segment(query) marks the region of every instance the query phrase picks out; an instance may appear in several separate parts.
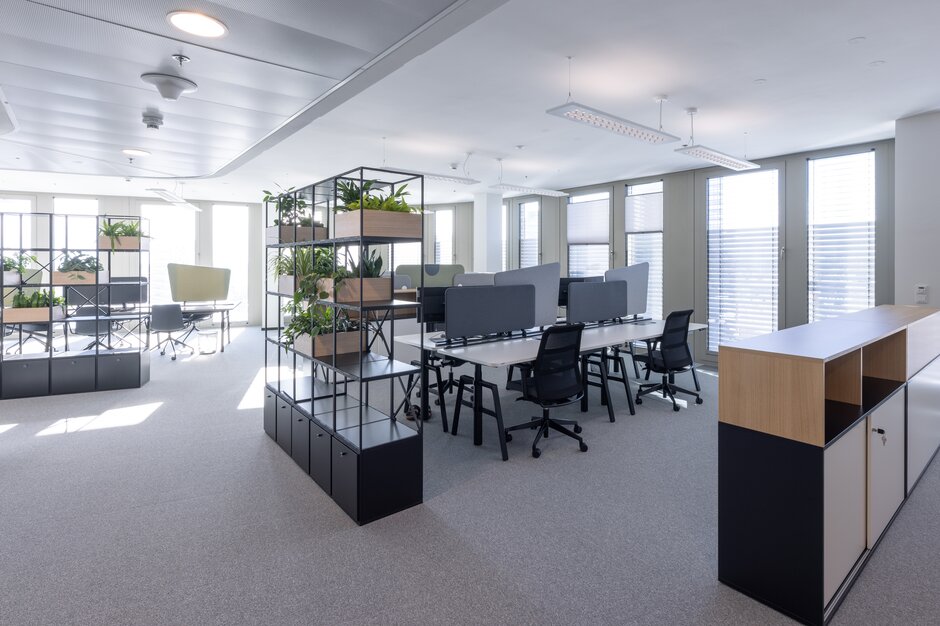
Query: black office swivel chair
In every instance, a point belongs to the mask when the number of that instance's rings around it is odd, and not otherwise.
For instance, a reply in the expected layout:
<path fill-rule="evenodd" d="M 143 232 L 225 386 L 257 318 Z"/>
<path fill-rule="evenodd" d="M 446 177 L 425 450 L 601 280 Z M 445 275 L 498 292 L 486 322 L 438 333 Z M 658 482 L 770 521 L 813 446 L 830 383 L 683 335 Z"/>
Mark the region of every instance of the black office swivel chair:
<path fill-rule="evenodd" d="M 171 347 L 173 352 L 172 361 L 177 359 L 177 346 L 194 353 L 194 349 L 183 341 L 173 337 L 172 333 L 189 329 L 189 323 L 184 319 L 180 304 L 168 304 L 166 305 L 154 305 L 151 310 L 150 330 L 156 334 L 158 342 L 155 348 L 161 348 L 161 355 L 165 354 L 167 346 Z M 161 333 L 166 333 L 167 337 L 161 341 L 159 337 Z"/>
<path fill-rule="evenodd" d="M 109 315 L 109 310 L 94 306 L 79 306 L 71 317 L 102 317 L 106 319 L 86 320 L 79 320 L 70 324 L 70 331 L 72 335 L 78 335 L 92 338 L 91 342 L 82 349 L 90 350 L 97 345 L 106 350 L 112 347 L 109 342 L 111 331 Z"/>
<path fill-rule="evenodd" d="M 680 410 L 674 395 L 680 392 L 694 397 L 696 404 L 702 404 L 703 400 L 698 393 L 677 386 L 674 381 L 675 374 L 692 371 L 693 359 L 688 343 L 689 326 L 693 310 L 671 312 L 666 318 L 662 335 L 655 347 L 649 352 L 648 370 L 662 375 L 662 382 L 655 384 L 640 384 L 636 399 L 636 404 L 642 404 L 641 396 L 656 392 L 660 392 L 671 399 L 674 411 Z"/>
<path fill-rule="evenodd" d="M 527 428 L 537 428 L 538 432 L 532 445 L 532 456 L 538 458 L 541 453 L 538 444 L 543 436 L 547 436 L 550 428 L 578 441 L 581 452 L 589 448 L 578 434 L 582 430 L 575 420 L 557 420 L 549 417 L 550 409 L 572 404 L 580 401 L 584 393 L 582 373 L 579 366 L 580 360 L 581 336 L 585 325 L 577 324 L 551 326 L 543 332 L 536 360 L 523 370 L 523 395 L 520 399 L 538 404 L 542 409 L 542 415 L 527 422 L 510 427 L 505 430 L 506 441 L 512 441 L 511 431 Z M 573 431 L 565 426 L 573 426 Z"/>

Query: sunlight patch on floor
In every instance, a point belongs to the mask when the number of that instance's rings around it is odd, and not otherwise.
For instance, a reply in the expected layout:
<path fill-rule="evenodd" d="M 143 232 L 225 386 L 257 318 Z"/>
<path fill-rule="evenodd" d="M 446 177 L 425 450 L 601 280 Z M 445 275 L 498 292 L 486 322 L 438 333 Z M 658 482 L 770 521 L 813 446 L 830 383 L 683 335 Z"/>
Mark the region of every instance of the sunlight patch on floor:
<path fill-rule="evenodd" d="M 163 402 L 152 403 L 112 409 L 95 416 L 86 416 L 67 418 L 58 420 L 48 427 L 39 432 L 36 436 L 44 436 L 96 430 L 137 425 L 143 422 L 153 414 L 163 404 Z"/>

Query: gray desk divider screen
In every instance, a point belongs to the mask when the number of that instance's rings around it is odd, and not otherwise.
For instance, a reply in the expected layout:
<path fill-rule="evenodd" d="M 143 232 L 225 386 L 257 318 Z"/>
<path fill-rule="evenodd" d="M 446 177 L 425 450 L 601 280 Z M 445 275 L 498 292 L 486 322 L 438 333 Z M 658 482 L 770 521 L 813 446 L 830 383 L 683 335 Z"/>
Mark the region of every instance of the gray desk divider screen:
<path fill-rule="evenodd" d="M 535 326 L 535 305 L 536 291 L 533 285 L 516 285 L 512 286 L 469 286 L 447 289 L 445 293 L 445 334 L 448 339 L 477 336 L 528 329 Z"/>
<path fill-rule="evenodd" d="M 495 275 L 495 285 L 534 285 L 536 290 L 535 303 L 535 319 L 534 326 L 550 326 L 556 323 L 560 277 L 560 263 L 551 263 L 522 269 L 500 272 Z"/>
<path fill-rule="evenodd" d="M 495 284 L 495 274 L 491 273 L 464 273 L 455 275 L 453 281 L 453 286 L 481 286 L 483 285 L 490 286 Z"/>
<path fill-rule="evenodd" d="M 641 315 L 647 311 L 648 304 L 649 262 L 644 262 L 626 267 L 608 270 L 605 274 L 605 281 L 626 281 L 628 286 L 628 303 L 629 307 L 627 315 Z"/>
<path fill-rule="evenodd" d="M 626 317 L 628 309 L 628 284 L 624 281 L 614 281 L 612 282 L 584 282 L 570 283 L 569 288 L 567 314 L 567 321 L 572 323 L 577 322 L 589 323 Z"/>

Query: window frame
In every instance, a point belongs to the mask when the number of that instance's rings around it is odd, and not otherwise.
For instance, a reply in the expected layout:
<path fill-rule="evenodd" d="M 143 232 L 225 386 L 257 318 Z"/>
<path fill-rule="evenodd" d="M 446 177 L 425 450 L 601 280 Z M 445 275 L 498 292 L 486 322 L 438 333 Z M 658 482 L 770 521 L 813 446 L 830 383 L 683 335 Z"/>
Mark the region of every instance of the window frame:
<path fill-rule="evenodd" d="M 660 252 L 660 263 L 662 270 L 660 285 L 661 300 L 660 304 L 662 317 L 667 314 L 665 281 L 666 269 L 666 236 L 665 231 L 666 219 L 666 182 L 664 176 L 657 176 L 623 182 L 623 199 L 621 215 L 623 222 L 618 230 L 623 232 L 622 244 L 623 242 L 623 265 L 628 266 L 628 260 L 630 252 L 630 247 L 628 243 L 630 235 L 659 234 L 661 239 Z M 628 232 L 626 226 L 626 202 L 629 197 L 629 188 L 639 186 L 646 185 L 659 182 L 661 186 L 662 204 L 661 229 L 656 231 L 642 231 Z"/>

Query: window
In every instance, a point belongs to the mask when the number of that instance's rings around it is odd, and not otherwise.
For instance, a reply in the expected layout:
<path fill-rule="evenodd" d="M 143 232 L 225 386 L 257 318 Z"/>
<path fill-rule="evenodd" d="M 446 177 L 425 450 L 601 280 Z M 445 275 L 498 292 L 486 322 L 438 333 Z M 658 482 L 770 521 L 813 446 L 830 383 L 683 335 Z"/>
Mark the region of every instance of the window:
<path fill-rule="evenodd" d="M 196 230 L 196 215 L 194 211 L 165 204 L 142 204 L 141 215 L 146 222 L 151 239 L 150 252 L 150 279 L 151 303 L 160 304 L 172 302 L 167 269 L 167 263 L 195 264 Z"/>
<path fill-rule="evenodd" d="M 454 237 L 454 209 L 439 209 L 434 212 L 435 224 L 434 253 L 434 263 L 439 264 L 452 264 L 454 261 L 453 251 Z"/>
<path fill-rule="evenodd" d="M 97 198 L 84 198 L 54 197 L 53 202 L 53 214 L 73 216 L 66 220 L 58 221 L 54 232 L 55 240 L 52 247 L 79 250 L 94 251 L 97 247 L 97 234 L 98 224 L 97 217 L 99 210 Z"/>
<path fill-rule="evenodd" d="M 12 249 L 30 246 L 32 227 L 32 219 L 28 218 L 23 219 L 18 216 L 10 216 L 4 217 L 2 213 L 30 213 L 32 209 L 32 201 L 27 198 L 0 198 L 0 219 L 3 219 L 3 236 L 2 247 Z"/>
<path fill-rule="evenodd" d="M 509 214 L 508 205 L 504 202 L 501 206 L 501 270 L 505 271 L 509 269 L 508 247 L 509 235 Z"/>
<path fill-rule="evenodd" d="M 808 160 L 808 317 L 810 322 L 846 314 L 874 306 L 875 291 L 875 151 L 868 151 L 863 153 Z"/>
<path fill-rule="evenodd" d="M 663 319 L 663 182 L 658 182 L 627 186 L 625 202 L 625 236 L 626 266 L 644 262 L 649 262 L 649 275 L 647 309 L 646 313 L 654 319 Z"/>
<path fill-rule="evenodd" d="M 717 352 L 719 344 L 776 331 L 778 326 L 778 243 L 779 215 L 778 173 L 775 169 L 713 178 L 707 180 L 707 246 L 708 350 Z"/>
<path fill-rule="evenodd" d="M 540 203 L 537 199 L 519 203 L 519 268 L 535 266 L 539 264 L 539 233 L 540 227 L 539 223 Z"/>
<path fill-rule="evenodd" d="M 609 191 L 570 197 L 567 208 L 568 276 L 573 277 L 603 276 L 609 266 L 610 248 L 609 244 L 610 200 Z"/>
<path fill-rule="evenodd" d="M 423 262 L 420 257 L 421 251 L 421 243 L 417 242 L 410 242 L 408 243 L 400 243 L 394 244 L 394 259 L 393 261 L 395 268 L 402 265 L 419 265 Z"/>
<path fill-rule="evenodd" d="M 228 301 L 242 303 L 231 312 L 232 321 L 241 322 L 247 321 L 248 305 L 248 256 L 246 252 L 249 246 L 249 208 L 243 205 L 217 205 L 212 206 L 212 266 L 219 268 L 229 268 L 231 273 Z"/>

